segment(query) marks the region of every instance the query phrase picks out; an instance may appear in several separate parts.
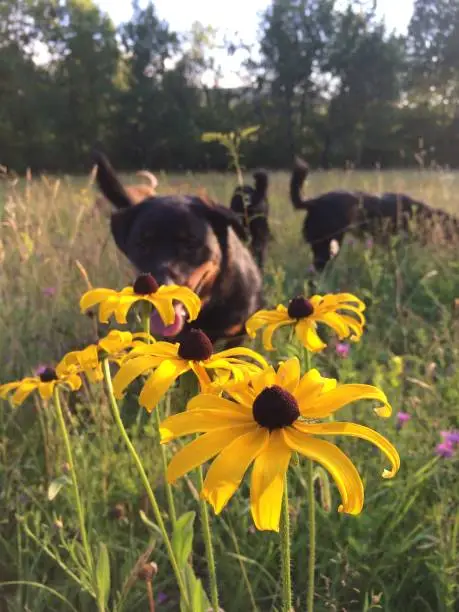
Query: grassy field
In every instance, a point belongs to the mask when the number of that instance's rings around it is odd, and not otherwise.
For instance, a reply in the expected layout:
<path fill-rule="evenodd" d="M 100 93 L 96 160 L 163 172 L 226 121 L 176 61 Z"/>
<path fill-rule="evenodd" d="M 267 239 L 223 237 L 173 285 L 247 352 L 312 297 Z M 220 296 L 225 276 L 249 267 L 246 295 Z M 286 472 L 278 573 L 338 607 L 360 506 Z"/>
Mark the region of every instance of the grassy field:
<path fill-rule="evenodd" d="M 365 442 L 346 439 L 338 442 L 354 461 L 365 481 L 366 497 L 363 513 L 356 518 L 337 514 L 339 496 L 333 483 L 331 509 L 317 504 L 317 544 L 316 611 L 453 612 L 459 608 L 458 571 L 459 489 L 457 485 L 458 453 L 447 459 L 435 454 L 443 431 L 459 427 L 459 312 L 453 306 L 459 294 L 459 245 L 440 243 L 426 247 L 406 239 L 394 239 L 388 250 L 348 238 L 339 256 L 319 280 L 323 291 L 350 291 L 366 301 L 368 325 L 361 343 L 351 346 L 348 357 L 338 355 L 334 341 L 314 362 L 321 371 L 342 381 L 381 385 L 395 408 L 389 421 L 378 420 L 365 405 L 345 409 L 345 416 L 375 428 L 395 443 L 403 463 L 395 480 L 384 481 L 379 477 L 385 460 Z M 92 343 L 98 329 L 94 320 L 80 314 L 77 301 L 87 286 L 78 264 L 86 270 L 92 285 L 119 288 L 132 281 L 133 271 L 111 241 L 107 216 L 94 206 L 94 193 L 87 177 L 56 180 L 52 178 L 0 185 L 0 364 L 0 383 L 31 374 L 41 365 L 55 363 L 66 351 Z M 76 579 L 80 563 L 76 517 L 70 488 L 65 486 L 51 502 L 48 498 L 49 484 L 66 473 L 64 451 L 53 411 L 35 397 L 16 410 L 4 401 L 0 406 L 0 582 L 20 581 L 20 585 L 0 585 L 0 611 L 97 610 Z M 139 519 L 139 509 L 150 513 L 141 485 L 110 416 L 102 387 L 86 387 L 68 404 L 71 439 L 93 550 L 103 542 L 108 548 L 111 573 L 109 610 L 137 612 L 148 610 L 146 582 L 136 578 L 136 562 L 149 549 L 160 570 L 153 581 L 157 610 L 178 611 L 177 592 L 160 537 Z M 280 610 L 280 566 L 275 534 L 254 531 L 244 490 L 219 517 L 212 517 L 222 607 L 226 612 Z M 272 175 L 271 195 L 273 242 L 265 275 L 266 301 L 273 306 L 306 289 L 312 255 L 299 234 L 304 215 L 293 210 L 288 198 L 288 175 L 280 172 Z M 314 173 L 305 189 L 309 196 L 333 188 L 361 188 L 375 192 L 401 190 L 459 215 L 459 174 L 438 172 L 351 172 Z M 305 610 L 307 579 L 308 531 L 305 481 L 299 468 L 291 478 L 292 562 L 295 611 Z M 160 499 L 165 502 L 159 474 L 158 445 L 152 421 L 127 401 L 122 413 Z M 203 186 L 212 197 L 228 204 L 234 184 L 232 175 L 158 175 L 161 192 L 194 192 Z M 191 483 L 182 479 L 174 490 L 179 513 L 196 509 Z M 195 528 L 193 565 L 207 585 L 200 529 Z M 279 341 L 275 359 L 284 358 L 295 349 Z M 172 410 L 184 408 L 180 388 L 171 397 Z M 408 412 L 412 418 L 400 428 L 397 411 Z"/>

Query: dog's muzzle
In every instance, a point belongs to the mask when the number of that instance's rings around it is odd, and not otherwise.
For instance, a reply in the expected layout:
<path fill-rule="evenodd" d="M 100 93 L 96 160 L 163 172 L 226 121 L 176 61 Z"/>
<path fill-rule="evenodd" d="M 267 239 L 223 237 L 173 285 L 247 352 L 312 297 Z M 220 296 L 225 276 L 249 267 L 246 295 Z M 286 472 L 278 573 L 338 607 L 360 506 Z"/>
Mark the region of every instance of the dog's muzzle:
<path fill-rule="evenodd" d="M 207 303 L 210 299 L 213 285 L 219 272 L 219 268 L 216 263 L 209 261 L 203 264 L 192 273 L 185 285 L 196 293 L 201 299 L 203 305 Z M 150 319 L 150 328 L 152 336 L 160 336 L 170 338 L 177 336 L 183 329 L 188 319 L 188 315 L 184 307 L 179 301 L 174 304 L 175 320 L 171 325 L 165 325 L 156 310 L 152 313 Z M 162 283 L 164 285 L 174 284 L 174 281 L 166 277 Z"/>

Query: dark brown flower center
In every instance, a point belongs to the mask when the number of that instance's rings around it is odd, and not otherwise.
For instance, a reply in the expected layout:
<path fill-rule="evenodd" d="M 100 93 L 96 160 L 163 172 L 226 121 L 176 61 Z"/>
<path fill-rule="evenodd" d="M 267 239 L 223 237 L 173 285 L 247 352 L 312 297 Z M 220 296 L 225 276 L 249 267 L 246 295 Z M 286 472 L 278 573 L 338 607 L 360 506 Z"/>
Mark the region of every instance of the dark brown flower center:
<path fill-rule="evenodd" d="M 305 318 L 309 316 L 313 313 L 314 309 L 310 301 L 302 296 L 297 296 L 290 301 L 288 308 L 288 314 L 290 318 L 297 319 Z"/>
<path fill-rule="evenodd" d="M 146 295 L 154 293 L 158 290 L 159 286 L 155 279 L 152 275 L 148 273 L 148 274 L 140 274 L 134 283 L 133 288 L 135 294 L 140 295 Z"/>
<path fill-rule="evenodd" d="M 42 383 L 43 382 L 50 382 L 54 380 L 58 380 L 58 378 L 56 372 L 53 368 L 47 367 L 40 373 L 39 377 Z"/>
<path fill-rule="evenodd" d="M 261 426 L 271 430 L 277 429 L 289 426 L 299 418 L 300 414 L 297 401 L 292 394 L 278 385 L 274 385 L 266 388 L 257 396 L 253 404 L 253 416 L 255 421 Z"/>
<path fill-rule="evenodd" d="M 203 361 L 208 359 L 211 357 L 213 350 L 212 343 L 206 334 L 201 329 L 192 329 L 185 332 L 185 333 L 179 345 L 178 354 L 182 359 L 189 361 Z"/>

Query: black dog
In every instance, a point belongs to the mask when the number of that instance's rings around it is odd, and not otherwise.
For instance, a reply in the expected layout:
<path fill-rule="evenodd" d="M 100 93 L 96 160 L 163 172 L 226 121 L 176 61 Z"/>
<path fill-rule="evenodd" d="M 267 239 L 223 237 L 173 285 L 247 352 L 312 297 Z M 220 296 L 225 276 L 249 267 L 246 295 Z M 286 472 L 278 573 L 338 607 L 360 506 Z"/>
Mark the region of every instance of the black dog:
<path fill-rule="evenodd" d="M 297 160 L 290 181 L 290 198 L 296 210 L 306 210 L 308 213 L 303 226 L 303 234 L 305 241 L 311 245 L 315 268 L 321 272 L 331 258 L 330 242 L 336 240 L 340 247 L 346 232 L 350 231 L 361 236 L 367 232 L 379 240 L 385 240 L 387 236 L 402 232 L 410 233 L 413 219 L 417 222 L 416 231 L 421 232 L 427 229 L 426 240 L 433 224 L 439 224 L 445 236 L 450 239 L 459 231 L 459 221 L 453 216 L 439 209 L 434 209 L 423 202 L 418 201 L 405 194 L 395 193 L 386 193 L 381 196 L 377 196 L 364 192 L 334 191 L 326 193 L 314 198 L 303 200 L 301 196 L 302 187 L 309 170 L 307 164 L 301 160 Z"/>
<path fill-rule="evenodd" d="M 176 320 L 172 326 L 165 327 L 158 316 L 152 315 L 152 333 L 179 340 L 181 331 L 190 326 L 202 329 L 213 342 L 220 339 L 234 340 L 245 333 L 245 322 L 261 305 L 262 282 L 260 272 L 250 253 L 243 243 L 246 239 L 246 234 L 236 215 L 226 207 L 206 203 L 198 197 L 172 196 L 150 197 L 135 206 L 104 155 L 96 152 L 94 156 L 98 167 L 97 182 L 103 194 L 118 210 L 111 217 L 111 230 L 117 245 L 139 272 L 152 274 L 160 285 L 173 283 L 190 287 L 200 295 L 203 305 L 197 320 L 188 325 L 182 305 L 176 304 Z"/>
<path fill-rule="evenodd" d="M 245 185 L 236 187 L 231 200 L 230 207 L 232 211 L 238 215 L 243 225 L 250 234 L 250 248 L 261 270 L 263 270 L 265 261 L 267 246 L 271 236 L 268 222 L 269 210 L 269 206 L 267 197 L 268 185 L 268 177 L 265 171 L 259 170 L 254 173 L 255 187 L 249 185 Z"/>

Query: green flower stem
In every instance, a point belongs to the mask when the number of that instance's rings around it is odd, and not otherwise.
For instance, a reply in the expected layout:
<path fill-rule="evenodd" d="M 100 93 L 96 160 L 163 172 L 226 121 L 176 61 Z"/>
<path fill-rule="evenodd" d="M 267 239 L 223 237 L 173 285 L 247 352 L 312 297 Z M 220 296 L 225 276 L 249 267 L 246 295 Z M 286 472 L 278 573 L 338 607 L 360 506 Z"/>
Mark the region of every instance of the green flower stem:
<path fill-rule="evenodd" d="M 188 610 L 190 609 L 188 593 L 181 573 L 176 560 L 170 539 L 167 532 L 155 495 L 151 487 L 141 460 L 127 433 L 121 418 L 119 410 L 114 394 L 108 360 L 104 360 L 103 365 L 106 383 L 110 401 L 113 416 L 123 439 L 135 464 L 154 512 L 156 522 L 162 535 L 181 595 L 182 599 Z"/>
<path fill-rule="evenodd" d="M 215 560 L 211 533 L 207 503 L 204 499 L 200 499 L 200 515 L 206 553 L 209 574 L 211 599 L 212 608 L 213 612 L 219 612 L 219 607 L 218 586 L 217 581 Z M 198 481 L 200 492 L 203 488 L 203 477 L 202 468 L 201 465 L 198 469 Z"/>
<path fill-rule="evenodd" d="M 168 508 L 169 517 L 171 522 L 172 528 L 175 529 L 177 518 L 174 499 L 171 486 L 167 479 L 167 460 L 166 449 L 164 445 L 160 444 L 160 449 L 162 469 L 164 480 L 165 485 Z M 161 421 L 158 408 L 157 406 L 154 410 L 156 427 L 159 437 L 160 425 Z"/>
<path fill-rule="evenodd" d="M 291 604 L 292 600 L 291 568 L 290 547 L 290 527 L 288 505 L 288 485 L 287 474 L 285 474 L 284 481 L 284 490 L 280 529 L 280 540 L 281 556 L 282 578 L 282 612 L 290 612 L 292 608 Z"/>
<path fill-rule="evenodd" d="M 162 471 L 165 485 L 168 508 L 168 512 L 171 523 L 173 529 L 175 529 L 177 518 L 174 499 L 171 487 L 167 479 L 167 451 L 165 446 L 160 444 L 160 448 Z M 149 303 L 145 303 L 141 314 L 143 330 L 150 336 L 150 324 L 151 306 Z M 159 412 L 159 405 L 154 410 L 156 428 L 158 435 L 158 439 L 160 439 L 160 426 L 161 420 Z M 149 337 L 146 343 L 150 343 Z"/>
<path fill-rule="evenodd" d="M 314 481 L 313 476 L 314 472 L 314 468 L 312 460 L 308 460 L 308 467 L 307 479 L 308 487 L 308 509 L 309 531 L 309 550 L 308 573 L 307 607 L 307 612 L 313 612 L 314 608 L 315 574 L 316 548 L 315 504 L 314 485 Z"/>
<path fill-rule="evenodd" d="M 316 505 L 314 491 L 314 466 L 312 460 L 308 460 L 307 476 L 308 496 L 308 510 L 309 532 L 309 548 L 308 571 L 307 606 L 307 612 L 313 612 L 314 608 L 315 576 L 316 550 L 316 524 L 315 515 Z M 311 361 L 309 351 L 305 349 L 305 362 L 307 371 L 311 370 Z"/>
<path fill-rule="evenodd" d="M 67 462 L 69 466 L 72 482 L 76 507 L 78 516 L 79 526 L 83 548 L 86 559 L 87 568 L 94 585 L 96 585 L 96 581 L 94 573 L 94 567 L 92 553 L 89 545 L 85 522 L 84 512 L 80 497 L 77 477 L 74 464 L 71 446 L 65 421 L 57 384 L 54 390 L 54 402 L 58 419 L 59 425 L 64 443 Z"/>

